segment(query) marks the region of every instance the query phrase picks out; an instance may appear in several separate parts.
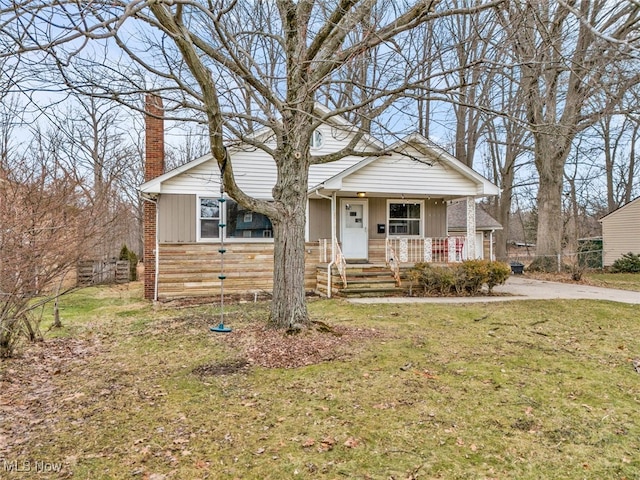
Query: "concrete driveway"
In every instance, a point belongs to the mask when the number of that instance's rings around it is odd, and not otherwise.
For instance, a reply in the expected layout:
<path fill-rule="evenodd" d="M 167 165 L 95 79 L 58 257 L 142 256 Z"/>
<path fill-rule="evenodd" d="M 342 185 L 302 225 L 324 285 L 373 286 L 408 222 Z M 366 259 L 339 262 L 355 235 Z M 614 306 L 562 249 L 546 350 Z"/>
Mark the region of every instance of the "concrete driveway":
<path fill-rule="evenodd" d="M 583 285 L 530 279 L 522 276 L 511 275 L 505 284 L 494 288 L 495 292 L 502 296 L 456 297 L 392 297 L 370 298 L 353 298 L 348 301 L 355 303 L 479 303 L 522 300 L 549 299 L 580 299 L 603 300 L 632 304 L 640 304 L 640 292 L 636 292 Z"/>

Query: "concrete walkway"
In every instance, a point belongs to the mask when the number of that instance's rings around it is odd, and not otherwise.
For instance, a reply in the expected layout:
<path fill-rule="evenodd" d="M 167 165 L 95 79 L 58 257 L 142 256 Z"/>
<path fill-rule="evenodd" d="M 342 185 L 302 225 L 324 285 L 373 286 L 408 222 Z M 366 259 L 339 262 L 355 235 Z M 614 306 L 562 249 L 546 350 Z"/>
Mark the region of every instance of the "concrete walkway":
<path fill-rule="evenodd" d="M 522 276 L 511 275 L 505 284 L 494 288 L 495 292 L 502 296 L 456 297 L 392 297 L 358 298 L 348 299 L 353 303 L 450 303 L 454 304 L 467 303 L 480 303 L 521 300 L 554 299 L 580 299 L 603 300 L 632 304 L 640 304 L 640 292 L 636 292 L 584 285 L 529 279 Z"/>

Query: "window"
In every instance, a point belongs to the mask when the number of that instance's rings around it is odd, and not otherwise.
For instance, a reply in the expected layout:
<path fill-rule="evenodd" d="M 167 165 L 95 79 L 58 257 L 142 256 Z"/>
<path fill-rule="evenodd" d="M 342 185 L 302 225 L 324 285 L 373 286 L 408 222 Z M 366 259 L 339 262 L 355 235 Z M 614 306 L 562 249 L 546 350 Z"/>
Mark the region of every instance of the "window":
<path fill-rule="evenodd" d="M 215 239 L 219 238 L 220 210 L 220 205 L 218 199 L 201 197 L 199 200 L 199 236 L 203 239 Z"/>
<path fill-rule="evenodd" d="M 313 148 L 319 148 L 323 146 L 323 136 L 321 132 L 317 130 L 315 130 L 312 135 L 310 141 L 310 147 Z"/>
<path fill-rule="evenodd" d="M 198 240 L 219 240 L 221 231 L 220 224 L 225 223 L 224 231 L 225 239 L 271 239 L 273 235 L 273 228 L 269 218 L 261 214 L 244 209 L 233 200 L 228 198 L 222 203 L 216 198 L 199 197 L 198 225 Z"/>
<path fill-rule="evenodd" d="M 226 203 L 226 217 L 227 221 L 226 234 L 226 238 L 272 238 L 272 224 L 268 217 L 258 213 L 246 210 L 231 199 L 227 199 Z"/>
<path fill-rule="evenodd" d="M 388 231 L 390 235 L 418 236 L 422 234 L 422 230 L 421 226 L 422 220 L 422 209 L 423 203 L 418 201 L 388 201 Z"/>

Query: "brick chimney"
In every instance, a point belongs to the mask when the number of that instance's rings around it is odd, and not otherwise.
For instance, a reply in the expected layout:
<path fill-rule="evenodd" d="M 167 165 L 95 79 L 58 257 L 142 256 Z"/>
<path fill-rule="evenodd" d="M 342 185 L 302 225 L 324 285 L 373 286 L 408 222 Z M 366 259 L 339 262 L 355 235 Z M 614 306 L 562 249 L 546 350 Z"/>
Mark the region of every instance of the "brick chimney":
<path fill-rule="evenodd" d="M 145 182 L 164 174 L 164 113 L 162 99 L 154 94 L 148 94 L 145 100 Z M 146 299 L 155 300 L 156 252 L 156 204 L 149 201 L 144 201 L 144 250 L 143 254 L 144 270 L 144 295 Z"/>

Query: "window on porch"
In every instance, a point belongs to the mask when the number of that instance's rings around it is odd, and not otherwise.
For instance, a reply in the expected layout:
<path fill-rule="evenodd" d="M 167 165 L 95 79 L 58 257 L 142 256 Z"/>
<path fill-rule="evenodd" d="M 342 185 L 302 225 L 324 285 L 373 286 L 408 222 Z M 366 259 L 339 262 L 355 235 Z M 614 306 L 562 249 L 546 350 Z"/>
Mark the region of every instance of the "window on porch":
<path fill-rule="evenodd" d="M 392 200 L 388 200 L 388 236 L 418 236 L 422 235 L 422 215 L 424 206 L 422 201 Z"/>

